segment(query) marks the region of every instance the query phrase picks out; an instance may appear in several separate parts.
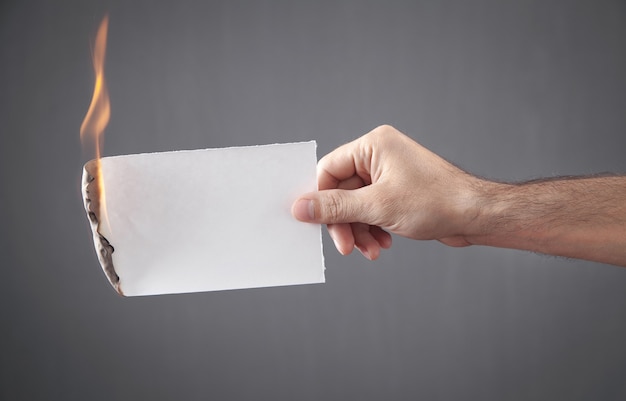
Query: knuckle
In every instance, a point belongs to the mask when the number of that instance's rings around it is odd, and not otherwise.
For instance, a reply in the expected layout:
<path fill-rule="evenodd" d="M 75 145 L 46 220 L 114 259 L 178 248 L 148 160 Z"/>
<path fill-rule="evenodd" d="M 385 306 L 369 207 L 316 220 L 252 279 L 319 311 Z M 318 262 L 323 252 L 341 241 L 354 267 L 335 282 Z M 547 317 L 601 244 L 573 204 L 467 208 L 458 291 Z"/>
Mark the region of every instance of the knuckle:
<path fill-rule="evenodd" d="M 354 191 L 344 190 L 336 190 L 334 191 L 329 191 L 325 195 L 324 199 L 320 206 L 320 222 L 328 224 L 337 223 L 351 223 L 356 221 L 360 215 L 358 212 L 361 208 L 360 201 L 354 198 Z"/>
<path fill-rule="evenodd" d="M 382 124 L 374 129 L 373 132 L 380 133 L 378 134 L 383 134 L 395 131 L 395 128 L 392 126 L 388 124 Z"/>
<path fill-rule="evenodd" d="M 386 137 L 397 132 L 398 132 L 393 126 L 386 124 L 379 126 L 372 131 L 377 137 Z"/>
<path fill-rule="evenodd" d="M 344 214 L 345 203 L 342 197 L 335 193 L 330 193 L 325 203 L 325 207 L 322 213 L 322 217 L 326 220 L 335 222 L 339 222 L 343 219 L 345 212 Z"/>
<path fill-rule="evenodd" d="M 377 127 L 373 130 L 369 132 L 366 136 L 370 142 L 374 145 L 381 146 L 386 146 L 389 142 L 394 140 L 399 134 L 398 130 L 392 126 L 387 124 L 385 124 Z"/>

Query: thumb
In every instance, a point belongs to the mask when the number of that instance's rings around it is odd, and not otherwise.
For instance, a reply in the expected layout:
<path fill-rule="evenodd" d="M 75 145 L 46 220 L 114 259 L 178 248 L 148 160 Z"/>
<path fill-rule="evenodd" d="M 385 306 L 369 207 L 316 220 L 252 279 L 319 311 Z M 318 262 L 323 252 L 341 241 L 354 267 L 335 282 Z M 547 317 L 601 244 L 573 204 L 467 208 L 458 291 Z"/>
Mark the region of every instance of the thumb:
<path fill-rule="evenodd" d="M 305 222 L 310 222 L 324 224 L 349 223 L 356 222 L 367 222 L 367 217 L 365 214 L 366 208 L 358 195 L 359 190 L 330 189 L 306 194 L 295 201 L 292 206 L 292 215 L 298 220 Z"/>

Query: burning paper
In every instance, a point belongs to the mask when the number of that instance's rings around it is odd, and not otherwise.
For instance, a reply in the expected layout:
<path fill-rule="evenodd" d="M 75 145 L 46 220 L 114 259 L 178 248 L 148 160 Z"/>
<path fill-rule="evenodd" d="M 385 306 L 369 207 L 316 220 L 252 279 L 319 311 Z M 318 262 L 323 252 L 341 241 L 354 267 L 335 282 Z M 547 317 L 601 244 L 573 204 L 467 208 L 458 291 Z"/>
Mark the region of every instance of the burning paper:
<path fill-rule="evenodd" d="M 128 296 L 316 283 L 325 282 L 320 226 L 297 222 L 291 215 L 290 207 L 297 195 L 316 190 L 316 146 L 314 142 L 131 155 L 101 158 L 103 134 L 110 117 L 110 105 L 104 73 L 108 19 L 105 15 L 98 29 L 92 49 L 95 82 L 92 100 L 80 130 L 83 144 L 93 144 L 95 159 L 85 165 L 83 176 L 84 205 L 89 217 L 98 258 L 110 282 L 119 293 Z"/>
<path fill-rule="evenodd" d="M 297 222 L 290 214 L 291 204 L 300 194 L 316 190 L 316 142 L 260 146 L 171 152 L 108 157 L 86 163 L 83 176 L 85 207 L 88 213 L 100 262 L 111 283 L 119 293 L 127 296 L 234 289 L 324 282 L 324 269 L 320 225 Z M 98 184 L 98 177 L 102 178 L 102 188 Z M 106 204 L 102 191 L 106 187 Z"/>

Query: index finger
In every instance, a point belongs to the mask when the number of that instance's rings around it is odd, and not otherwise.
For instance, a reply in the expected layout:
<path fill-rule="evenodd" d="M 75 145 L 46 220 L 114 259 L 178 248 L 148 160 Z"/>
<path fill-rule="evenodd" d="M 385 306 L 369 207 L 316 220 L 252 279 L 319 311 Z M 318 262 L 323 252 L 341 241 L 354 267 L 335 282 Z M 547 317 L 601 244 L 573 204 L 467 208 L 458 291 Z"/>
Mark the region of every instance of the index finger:
<path fill-rule="evenodd" d="M 366 185 L 371 184 L 370 169 L 372 151 L 362 138 L 360 138 L 339 147 L 325 156 L 318 162 L 317 169 L 318 189 L 322 190 L 338 188 L 339 183 L 354 176 L 360 177 Z"/>

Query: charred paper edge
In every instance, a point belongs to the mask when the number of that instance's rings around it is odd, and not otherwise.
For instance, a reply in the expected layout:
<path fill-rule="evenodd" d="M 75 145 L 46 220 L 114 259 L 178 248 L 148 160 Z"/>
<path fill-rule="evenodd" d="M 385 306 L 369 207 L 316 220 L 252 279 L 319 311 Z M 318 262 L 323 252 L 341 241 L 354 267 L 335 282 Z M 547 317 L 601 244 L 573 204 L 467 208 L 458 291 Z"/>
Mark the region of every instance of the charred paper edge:
<path fill-rule="evenodd" d="M 110 243 L 107 238 L 100 233 L 100 218 L 101 214 L 100 207 L 100 195 L 98 186 L 95 178 L 98 173 L 98 166 L 96 160 L 92 160 L 84 164 L 82 180 L 82 189 L 84 205 L 90 224 L 93 235 L 93 240 L 99 262 L 104 272 L 112 286 L 120 295 L 124 295 L 121 288 L 120 279 L 115 270 L 112 258 L 114 248 Z"/>

